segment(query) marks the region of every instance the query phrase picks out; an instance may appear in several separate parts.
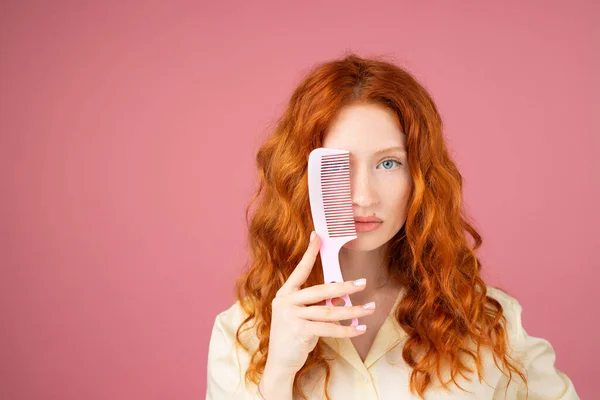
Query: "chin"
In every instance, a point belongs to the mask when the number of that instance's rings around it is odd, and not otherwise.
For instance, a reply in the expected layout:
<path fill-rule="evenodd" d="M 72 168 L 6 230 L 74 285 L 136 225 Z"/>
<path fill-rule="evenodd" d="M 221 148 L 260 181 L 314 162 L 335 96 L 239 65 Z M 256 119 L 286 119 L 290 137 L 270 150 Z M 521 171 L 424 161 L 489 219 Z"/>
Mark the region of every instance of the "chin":
<path fill-rule="evenodd" d="M 358 238 L 346 243 L 343 247 L 349 250 L 362 251 L 371 251 L 376 249 L 380 247 L 386 243 L 391 238 L 384 235 L 377 235 L 373 233 L 364 233 L 358 232 Z"/>
<path fill-rule="evenodd" d="M 356 251 L 371 251 L 377 249 L 390 241 L 402 229 L 404 222 L 398 226 L 391 229 L 388 227 L 381 227 L 385 229 L 368 232 L 357 232 L 357 238 L 345 244 L 343 248 Z"/>

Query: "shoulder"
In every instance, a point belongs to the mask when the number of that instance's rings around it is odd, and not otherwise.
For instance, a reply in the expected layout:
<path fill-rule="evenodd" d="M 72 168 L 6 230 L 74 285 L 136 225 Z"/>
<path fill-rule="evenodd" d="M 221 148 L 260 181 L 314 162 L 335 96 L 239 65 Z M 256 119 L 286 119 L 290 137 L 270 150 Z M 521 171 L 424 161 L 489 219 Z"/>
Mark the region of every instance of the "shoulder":
<path fill-rule="evenodd" d="M 497 300 L 502 306 L 507 323 L 506 327 L 508 335 L 510 349 L 509 353 L 520 362 L 526 371 L 528 392 L 530 397 L 549 399 L 564 399 L 575 400 L 579 399 L 572 382 L 566 374 L 555 367 L 556 354 L 551 343 L 546 338 L 529 335 L 522 323 L 522 307 L 518 300 L 504 291 L 495 287 L 487 286 L 487 295 Z M 519 386 L 514 398 L 526 397 L 523 387 Z M 504 393 L 505 376 L 498 386 L 498 394 Z"/>
<path fill-rule="evenodd" d="M 230 344 L 234 344 L 236 341 L 236 335 L 239 328 L 244 322 L 247 319 L 248 315 L 244 310 L 239 300 L 237 301 L 224 310 L 218 313 L 214 319 L 212 338 L 218 337 Z M 256 338 L 254 327 L 254 322 L 250 320 L 240 333 L 240 338 L 246 343 L 251 344 Z"/>
<path fill-rule="evenodd" d="M 242 308 L 239 300 L 238 300 L 226 309 L 218 313 L 215 318 L 215 325 L 223 329 L 223 330 L 230 331 L 235 328 L 237 331 L 237 328 L 245 318 L 245 314 Z"/>
<path fill-rule="evenodd" d="M 507 324 L 506 327 L 509 338 L 510 341 L 514 343 L 517 339 L 522 328 L 521 313 L 522 315 L 522 307 L 520 303 L 516 298 L 509 294 L 505 290 L 489 285 L 486 286 L 487 292 L 487 296 L 492 298 L 499 302 L 503 310 L 503 314 L 506 319 Z"/>
<path fill-rule="evenodd" d="M 256 398 L 256 384 L 246 379 L 245 375 L 251 360 L 252 354 L 256 351 L 258 344 L 252 322 L 249 323 L 250 330 L 241 329 L 239 337 L 245 348 L 240 346 L 237 337 L 238 329 L 247 317 L 239 301 L 237 301 L 225 310 L 218 313 L 215 318 L 209 343 L 207 367 L 207 392 L 206 399 L 243 399 Z"/>
<path fill-rule="evenodd" d="M 486 285 L 487 293 L 488 297 L 492 297 L 501 303 L 504 308 L 504 306 L 511 307 L 520 307 L 518 300 L 514 297 L 510 295 L 504 290 L 490 285 Z"/>

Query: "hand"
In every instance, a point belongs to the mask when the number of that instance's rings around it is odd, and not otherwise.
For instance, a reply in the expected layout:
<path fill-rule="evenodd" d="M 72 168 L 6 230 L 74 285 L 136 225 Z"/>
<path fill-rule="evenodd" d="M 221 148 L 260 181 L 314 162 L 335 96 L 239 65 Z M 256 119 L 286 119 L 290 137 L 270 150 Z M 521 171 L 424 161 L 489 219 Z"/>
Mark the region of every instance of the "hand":
<path fill-rule="evenodd" d="M 363 334 L 365 330 L 360 330 L 355 326 L 346 326 L 327 322 L 363 317 L 373 313 L 374 309 L 365 309 L 361 306 L 354 306 L 350 307 L 338 306 L 313 305 L 317 303 L 325 304 L 325 299 L 340 297 L 346 294 L 351 294 L 363 290 L 365 286 L 355 286 L 352 281 L 328 283 L 300 289 L 310 274 L 320 247 L 320 239 L 315 232 L 314 239 L 309 245 L 300 262 L 284 284 L 278 291 L 272 302 L 272 316 L 269 347 L 267 363 L 265 370 L 269 369 L 294 375 L 305 363 L 309 353 L 314 349 L 320 336 L 331 337 L 353 337 Z"/>

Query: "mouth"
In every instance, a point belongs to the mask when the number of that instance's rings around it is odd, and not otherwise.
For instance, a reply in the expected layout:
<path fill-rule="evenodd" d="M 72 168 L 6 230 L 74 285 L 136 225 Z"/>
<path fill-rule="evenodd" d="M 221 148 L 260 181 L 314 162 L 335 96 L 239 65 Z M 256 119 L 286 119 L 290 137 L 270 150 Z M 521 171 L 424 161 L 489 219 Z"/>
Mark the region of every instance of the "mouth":
<path fill-rule="evenodd" d="M 354 218 L 355 224 L 355 228 L 357 232 L 364 232 L 364 233 L 373 231 L 379 228 L 383 222 L 381 219 L 374 216 L 355 216 Z"/>
<path fill-rule="evenodd" d="M 375 217 L 369 217 L 355 216 L 354 221 L 355 219 L 355 223 L 359 224 L 360 223 L 380 223 L 384 222 L 379 218 Z"/>
<path fill-rule="evenodd" d="M 373 231 L 377 229 L 382 225 L 382 221 L 381 220 L 377 221 L 359 221 L 355 220 L 355 228 L 357 232 L 369 232 Z"/>

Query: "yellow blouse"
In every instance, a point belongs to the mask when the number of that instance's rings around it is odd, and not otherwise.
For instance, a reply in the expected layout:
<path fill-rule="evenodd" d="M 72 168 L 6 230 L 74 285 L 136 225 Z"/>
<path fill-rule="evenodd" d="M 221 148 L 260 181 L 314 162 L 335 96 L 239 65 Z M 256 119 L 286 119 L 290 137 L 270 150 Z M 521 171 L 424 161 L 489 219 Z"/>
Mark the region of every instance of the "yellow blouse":
<path fill-rule="evenodd" d="M 328 392 L 331 400 L 419 399 L 409 391 L 410 368 L 402 360 L 403 340 L 407 337 L 393 316 L 393 311 L 402 297 L 401 291 L 390 313 L 378 332 L 364 363 L 349 338 L 320 337 L 326 350 L 337 359 L 332 363 Z M 528 378 L 530 400 L 579 399 L 572 382 L 564 373 L 554 367 L 555 355 L 552 345 L 545 339 L 528 335 L 521 323 L 522 308 L 518 301 L 499 289 L 488 286 L 488 295 L 501 303 L 508 323 L 509 339 L 513 351 L 512 356 L 524 363 Z M 244 373 L 248 367 L 250 355 L 240 348 L 236 352 L 235 333 L 245 316 L 238 301 L 228 309 L 217 315 L 210 338 L 207 369 L 207 400 L 259 400 L 255 383 L 244 382 Z M 476 373 L 467 376 L 471 378 L 471 383 L 459 374 L 456 379 L 460 386 L 469 392 L 462 391 L 450 382 L 450 391 L 444 391 L 436 377 L 425 392 L 425 400 L 451 399 L 482 399 L 497 400 L 504 399 L 507 379 L 496 366 L 490 350 L 482 348 L 483 360 L 483 379 L 480 383 Z M 304 376 L 300 383 L 306 396 L 311 400 L 324 399 L 324 373 Z M 525 399 L 525 389 L 518 376 L 514 373 L 506 394 L 506 399 Z M 252 350 L 258 347 L 256 336 L 250 336 L 248 331 L 241 335 L 246 343 L 250 342 Z M 450 376 L 447 372 L 443 377 L 446 383 Z M 301 399 L 296 393 L 293 400 Z M 476 371 L 475 365 L 466 361 Z"/>

